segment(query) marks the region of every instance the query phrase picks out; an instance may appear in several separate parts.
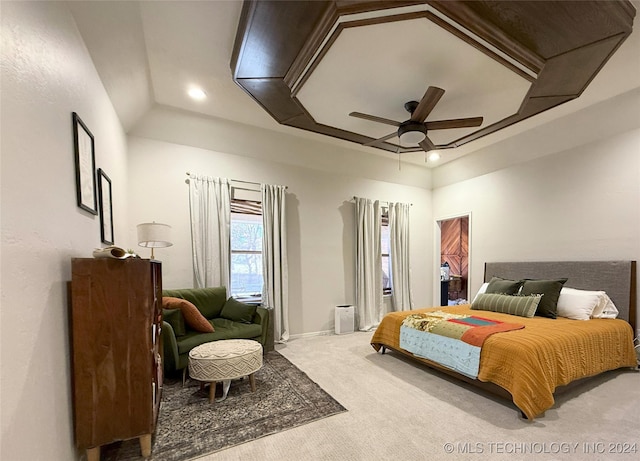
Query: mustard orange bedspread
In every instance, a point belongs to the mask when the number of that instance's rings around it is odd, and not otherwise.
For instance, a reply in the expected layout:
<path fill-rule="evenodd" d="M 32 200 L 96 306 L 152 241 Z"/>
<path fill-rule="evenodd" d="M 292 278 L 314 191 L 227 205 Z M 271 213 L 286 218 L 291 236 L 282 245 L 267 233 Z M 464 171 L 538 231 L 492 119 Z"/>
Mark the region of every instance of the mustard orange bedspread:
<path fill-rule="evenodd" d="M 486 318 L 509 322 L 516 321 L 525 325 L 524 329 L 492 335 L 485 341 L 481 353 L 478 380 L 496 384 L 510 393 L 516 406 L 531 420 L 554 405 L 553 393 L 557 387 L 582 378 L 596 375 L 602 372 L 623 367 L 636 367 L 636 359 L 633 343 L 633 330 L 627 322 L 617 319 L 596 319 L 581 321 L 562 318 L 552 319 L 542 317 L 526 318 L 492 312 L 471 310 L 469 304 L 444 308 L 440 307 L 390 313 L 386 315 L 371 339 L 371 344 L 377 349 L 382 345 L 399 350 L 400 327 L 405 315 L 439 309 L 458 314 L 481 315 Z"/>

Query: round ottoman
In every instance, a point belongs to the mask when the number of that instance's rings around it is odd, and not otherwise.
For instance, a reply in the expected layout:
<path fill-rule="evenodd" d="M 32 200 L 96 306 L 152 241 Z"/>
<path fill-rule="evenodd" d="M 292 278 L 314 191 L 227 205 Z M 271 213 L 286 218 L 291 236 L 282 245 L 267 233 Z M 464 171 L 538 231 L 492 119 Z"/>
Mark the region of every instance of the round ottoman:
<path fill-rule="evenodd" d="M 263 349 L 261 344 L 255 340 L 237 339 L 219 340 L 203 344 L 192 349 L 189 353 L 189 374 L 193 379 L 203 382 L 210 382 L 209 402 L 214 403 L 216 382 L 223 381 L 223 396 L 219 401 L 225 400 L 232 380 L 249 375 L 252 393 L 256 390 L 254 373 L 262 367 L 263 359 Z"/>

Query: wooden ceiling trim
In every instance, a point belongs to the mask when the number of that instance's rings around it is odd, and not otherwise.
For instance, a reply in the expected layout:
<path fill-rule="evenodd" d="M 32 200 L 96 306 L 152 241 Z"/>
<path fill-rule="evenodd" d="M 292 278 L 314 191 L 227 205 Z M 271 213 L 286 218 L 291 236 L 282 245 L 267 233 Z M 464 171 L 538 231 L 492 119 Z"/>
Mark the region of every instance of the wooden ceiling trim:
<path fill-rule="evenodd" d="M 565 6 L 562 1 L 536 2 L 513 2 L 501 0 L 454 1 L 432 0 L 399 2 L 389 1 L 376 2 L 355 0 L 339 1 L 310 1 L 280 2 L 276 0 L 245 0 L 237 33 L 231 63 L 234 80 L 279 123 L 362 144 L 376 139 L 317 123 L 292 93 L 291 87 L 303 71 L 316 49 L 335 22 L 332 18 L 337 15 L 426 3 L 530 69 L 539 74 L 518 113 L 450 143 L 446 147 L 458 146 L 474 140 L 556 106 L 579 95 L 631 32 L 635 10 L 628 0 L 618 0 L 610 2 L 588 2 L 592 16 L 582 21 L 566 18 L 573 26 L 562 31 L 544 26 L 540 32 L 529 24 L 526 35 L 503 32 L 517 22 L 530 20 L 528 15 L 533 7 L 541 25 L 551 16 L 555 25 L 573 6 Z M 593 37 L 594 30 L 601 34 L 600 39 L 573 48 L 562 46 L 563 35 L 573 34 L 567 43 L 580 43 L 580 26 L 585 32 L 585 36 Z M 406 152 L 414 150 L 383 142 L 375 146 L 391 152 Z M 554 49 L 563 51 L 551 59 L 545 59 L 538 54 L 538 49 L 547 51 Z M 583 57 L 595 50 L 601 62 Z M 544 12 L 535 9 L 544 4 Z"/>
<path fill-rule="evenodd" d="M 290 90 L 281 78 L 253 78 L 249 79 L 237 79 L 236 82 L 275 119 L 280 123 L 297 115 L 304 114 L 307 112 L 302 110 L 301 106 L 297 99 L 290 97 Z"/>
<path fill-rule="evenodd" d="M 595 42 L 548 59 L 542 72 L 540 82 L 533 86 L 530 97 L 543 96 L 549 96 L 572 95 L 576 98 L 580 95 L 613 53 L 620 45 L 626 36 L 623 33 Z M 575 69 L 583 70 L 576 75 Z"/>
<path fill-rule="evenodd" d="M 471 2 L 459 1 L 448 1 L 429 1 L 428 3 L 443 14 L 485 40 L 537 74 L 540 72 L 544 65 L 544 59 L 513 37 L 507 34 L 496 25 L 477 13 L 472 7 Z"/>
<path fill-rule="evenodd" d="M 321 49 L 306 50 L 309 54 L 302 59 L 307 63 L 313 60 L 310 66 L 302 68 L 298 67 L 298 63 L 293 63 L 301 73 L 291 76 L 296 78 L 289 85 L 292 90 L 292 95 L 296 96 L 334 43 L 346 28 L 366 26 L 390 22 L 414 19 L 425 17 L 425 12 L 414 12 L 403 14 L 364 19 L 338 23 L 335 29 L 324 43 L 319 45 Z M 338 22 L 338 16 L 334 20 Z"/>
<path fill-rule="evenodd" d="M 523 78 L 531 82 L 535 81 L 535 77 L 534 77 L 509 61 L 478 42 L 440 18 L 434 14 L 429 12 L 427 15 L 427 19 L 428 19 L 462 40 L 469 45 L 493 59 L 505 67 L 509 69 Z"/>
<path fill-rule="evenodd" d="M 286 2 L 249 0 L 244 2 L 236 37 L 236 44 L 234 48 L 231 62 L 236 64 L 232 67 L 234 79 L 271 78 L 283 78 L 289 70 L 292 63 L 301 51 L 308 38 L 318 22 L 323 17 L 330 1 L 298 1 Z"/>
<path fill-rule="evenodd" d="M 330 126 L 316 123 L 313 119 L 306 114 L 301 114 L 288 119 L 283 125 L 289 126 L 302 129 L 338 139 L 354 142 L 359 144 L 363 144 L 374 139 L 369 137 Z M 389 152 L 395 152 L 395 149 L 386 148 Z"/>
<path fill-rule="evenodd" d="M 425 4 L 427 2 L 423 0 L 336 0 L 335 3 L 341 15 L 349 15 L 374 11 L 380 11 L 390 9 L 395 9 L 402 7 Z"/>
<path fill-rule="evenodd" d="M 394 22 L 418 19 L 426 16 L 427 11 L 417 11 L 415 12 L 395 14 L 386 16 L 375 17 L 342 22 L 340 25 L 344 27 L 358 27 Z"/>
<path fill-rule="evenodd" d="M 531 116 L 562 104 L 576 98 L 576 95 L 566 95 L 550 96 L 544 95 L 546 96 L 532 96 L 524 100 L 520 108 L 518 113 L 521 117 L 521 121 Z"/>
<path fill-rule="evenodd" d="M 334 2 L 328 2 L 327 8 L 322 15 L 307 41 L 305 43 L 300 53 L 296 57 L 284 78 L 285 82 L 289 88 L 294 89 L 295 82 L 297 82 L 309 63 L 313 58 L 316 52 L 321 46 L 333 26 L 337 21 L 339 17 L 338 8 Z"/>
<path fill-rule="evenodd" d="M 332 27 L 339 19 L 340 14 L 336 8 L 331 8 L 323 18 L 305 47 L 295 60 L 290 70 L 285 77 L 285 81 L 292 90 L 292 95 L 296 96 L 334 43 L 345 28 L 368 26 L 400 21 L 406 21 L 414 19 L 425 18 L 463 41 L 523 78 L 530 82 L 535 81 L 535 77 L 526 72 L 515 64 L 496 53 L 451 24 L 436 15 L 432 12 L 427 10 L 341 22 L 335 26 L 335 30 L 331 32 Z M 321 34 L 331 34 L 327 39 Z"/>
<path fill-rule="evenodd" d="M 408 0 L 386 0 L 382 1 L 378 0 L 374 1 L 368 0 L 340 0 L 336 1 L 325 1 L 326 9 L 318 20 L 316 26 L 306 41 L 300 54 L 296 57 L 284 78 L 288 86 L 293 89 L 296 83 L 313 57 L 316 52 L 322 45 L 322 43 L 329 34 L 331 30 L 341 16 L 415 5 L 424 3 L 424 1 Z"/>

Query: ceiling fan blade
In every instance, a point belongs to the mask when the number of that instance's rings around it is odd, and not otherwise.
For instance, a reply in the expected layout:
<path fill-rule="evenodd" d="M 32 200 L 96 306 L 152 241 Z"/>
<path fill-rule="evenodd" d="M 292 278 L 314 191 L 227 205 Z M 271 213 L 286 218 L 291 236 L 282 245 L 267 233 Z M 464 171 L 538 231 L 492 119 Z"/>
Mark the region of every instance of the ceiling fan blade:
<path fill-rule="evenodd" d="M 411 119 L 412 121 L 423 122 L 431 112 L 442 96 L 444 95 L 445 91 L 441 88 L 430 86 L 425 93 L 422 99 L 412 114 Z"/>
<path fill-rule="evenodd" d="M 401 123 L 393 120 L 375 116 L 357 112 L 352 112 L 348 115 L 355 117 L 376 122 L 382 123 L 398 127 Z"/>
<path fill-rule="evenodd" d="M 397 137 L 397 132 L 394 132 L 390 134 L 385 136 L 363 144 L 365 146 L 372 146 L 388 139 L 395 137 Z"/>
<path fill-rule="evenodd" d="M 419 143 L 420 147 L 426 152 L 436 149 L 436 145 L 430 140 L 428 136 L 425 139 Z"/>
<path fill-rule="evenodd" d="M 444 120 L 425 122 L 426 130 L 434 130 L 445 129 L 458 128 L 475 127 L 480 126 L 483 122 L 483 117 L 474 117 L 470 118 L 467 118 Z"/>

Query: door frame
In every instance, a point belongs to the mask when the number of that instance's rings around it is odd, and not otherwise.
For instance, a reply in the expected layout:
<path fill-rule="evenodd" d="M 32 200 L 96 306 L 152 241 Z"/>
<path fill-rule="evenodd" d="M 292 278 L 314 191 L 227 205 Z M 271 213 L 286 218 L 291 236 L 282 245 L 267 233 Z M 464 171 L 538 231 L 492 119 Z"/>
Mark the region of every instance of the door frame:
<path fill-rule="evenodd" d="M 441 246 L 441 222 L 449 220 L 468 217 L 468 265 L 467 298 L 470 300 L 471 291 L 472 265 L 472 211 L 437 217 L 434 219 L 434 274 L 437 274 L 433 279 L 433 295 L 432 306 L 440 306 L 441 295 L 440 272 Z"/>

